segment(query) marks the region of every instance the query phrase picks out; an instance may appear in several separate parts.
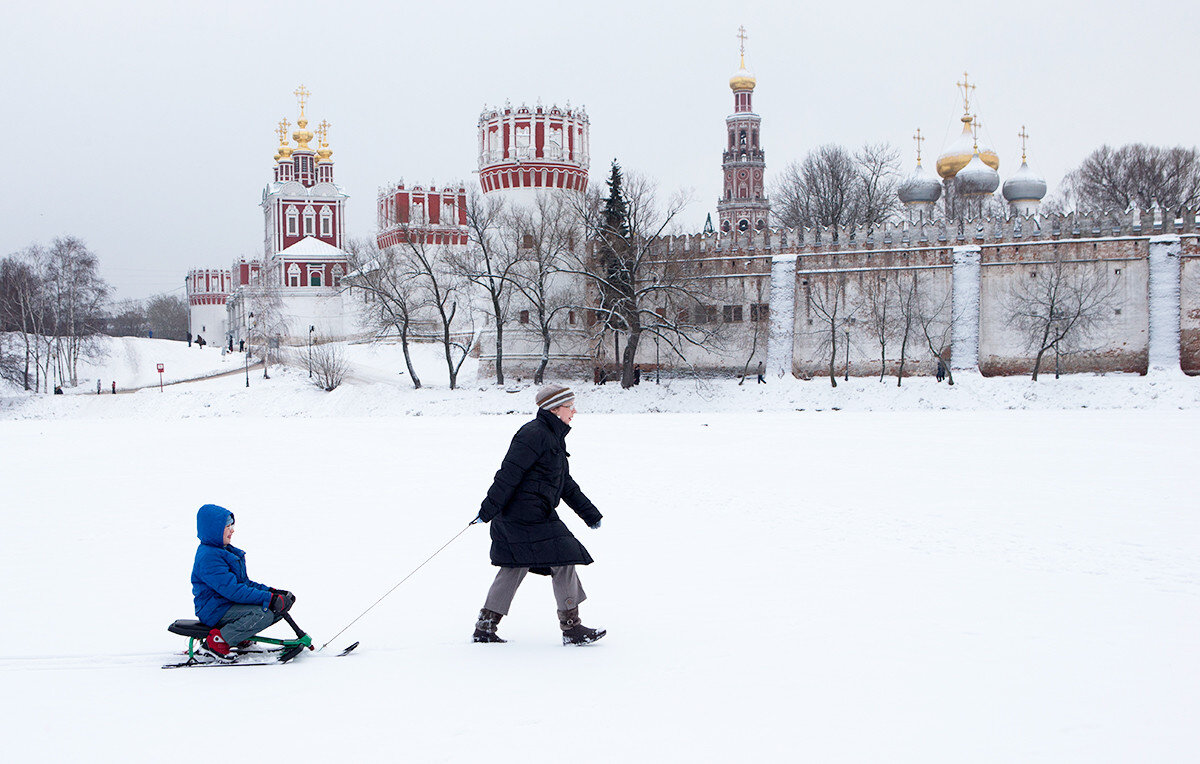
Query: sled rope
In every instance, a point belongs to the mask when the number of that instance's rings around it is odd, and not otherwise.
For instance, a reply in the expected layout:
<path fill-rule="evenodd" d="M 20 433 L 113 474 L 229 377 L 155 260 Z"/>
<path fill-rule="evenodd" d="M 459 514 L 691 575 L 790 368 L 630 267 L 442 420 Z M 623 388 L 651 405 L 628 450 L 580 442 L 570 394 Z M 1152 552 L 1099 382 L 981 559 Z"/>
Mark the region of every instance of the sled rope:
<path fill-rule="evenodd" d="M 320 647 L 319 652 L 324 650 L 326 646 L 347 630 L 363 617 L 401 585 L 410 578 L 423 567 L 470 528 L 470 523 L 459 532 L 402 579 L 359 615 Z"/>

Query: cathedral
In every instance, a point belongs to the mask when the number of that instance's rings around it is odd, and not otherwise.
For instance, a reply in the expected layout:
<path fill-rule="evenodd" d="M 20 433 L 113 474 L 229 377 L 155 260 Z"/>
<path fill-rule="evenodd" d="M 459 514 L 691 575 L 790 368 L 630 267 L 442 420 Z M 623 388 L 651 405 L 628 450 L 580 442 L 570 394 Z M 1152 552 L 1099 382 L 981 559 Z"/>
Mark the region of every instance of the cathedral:
<path fill-rule="evenodd" d="M 345 225 L 345 205 L 349 195 L 334 181 L 334 164 L 328 140 L 330 124 L 323 120 L 315 132 L 310 130 L 306 109 L 310 93 L 302 84 L 295 92 L 299 108 L 295 131 L 289 135 L 290 121 L 282 119 L 276 129 L 279 143 L 273 158 L 272 176 L 260 196 L 264 224 L 263 259 L 237 258 L 229 270 L 201 269 L 190 271 L 186 283 L 190 312 L 190 334 L 231 349 L 256 341 L 256 337 L 279 341 L 307 341 L 312 334 L 322 338 L 341 338 L 361 333 L 357 314 L 341 283 L 348 270 Z"/>
<path fill-rule="evenodd" d="M 1025 128 L 1021 128 L 1021 166 L 1001 183 L 999 154 L 980 140 L 981 118 L 971 109 L 975 86 L 965 73 L 957 85 L 962 96 L 961 133 L 938 155 L 933 174 L 922 165 L 922 134 L 916 130 L 916 167 L 897 186 L 902 216 L 867 229 L 785 229 L 772 223 L 761 118 L 753 106 L 757 80 L 745 63 L 745 30 L 739 27 L 739 61 L 729 83 L 732 99 L 721 163 L 722 193 L 703 232 L 655 242 L 667 259 L 688 262 L 692 277 L 705 283 L 705 297 L 686 309 L 704 317 L 715 340 L 689 350 L 688 357 L 663 357 L 656 345 L 638 345 L 636 359 L 644 370 L 728 374 L 763 364 L 774 373 L 808 377 L 840 368 L 844 374 L 932 373 L 933 362 L 988 375 L 1028 372 L 1032 354 L 1009 316 L 1009 297 L 1045 269 L 1067 263 L 1074 273 L 1088 272 L 1112 293 L 1110 310 L 1090 344 L 1055 359 L 1068 371 L 1137 371 L 1161 367 L 1200 371 L 1200 298 L 1190 286 L 1200 282 L 1195 210 L 1128 210 L 1094 218 L 1039 214 L 1048 186 L 1028 165 Z M 187 274 L 192 333 L 233 347 L 254 336 L 301 344 L 314 334 L 331 339 L 369 337 L 352 293 L 342 282 L 348 270 L 344 225 L 347 194 L 335 181 L 326 121 L 312 133 L 305 112 L 309 92 L 299 87 L 297 129 L 281 121 L 272 175 L 263 192 L 264 259 L 236 261 L 230 270 L 198 269 Z M 473 193 L 502 200 L 511 209 L 535 210 L 542 199 L 570 200 L 589 188 L 590 117 L 583 109 L 538 104 L 485 108 L 478 120 L 478 187 L 389 184 L 376 197 L 378 247 L 436 245 L 447 253 L 470 247 L 467 207 Z M 485 309 L 471 330 L 481 378 L 491 378 L 501 356 L 505 371 L 520 378 L 541 365 L 553 376 L 583 376 L 621 363 L 619 336 L 605 341 L 595 319 L 597 298 L 580 279 L 559 274 L 555 288 L 575 295 L 571 308 L 555 312 L 553 322 L 535 320 L 539 310 L 516 299 L 502 337 Z M 903 352 L 873 336 L 865 307 L 884 284 L 906 279 L 946 307 L 921 363 L 906 370 Z M 830 318 L 829 299 L 843 303 L 842 316 Z"/>

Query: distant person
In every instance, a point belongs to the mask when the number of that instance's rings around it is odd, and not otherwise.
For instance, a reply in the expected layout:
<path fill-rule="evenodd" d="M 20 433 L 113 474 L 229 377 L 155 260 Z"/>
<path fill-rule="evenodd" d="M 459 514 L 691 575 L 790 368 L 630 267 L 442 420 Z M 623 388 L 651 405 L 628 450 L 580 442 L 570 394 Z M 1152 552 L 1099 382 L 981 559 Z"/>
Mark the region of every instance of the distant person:
<path fill-rule="evenodd" d="M 97 395 L 100 395 L 102 390 L 101 384 L 101 380 L 99 378 L 97 381 Z"/>
<path fill-rule="evenodd" d="M 61 385 L 55 385 L 53 393 L 55 395 L 62 395 L 64 394 Z"/>
<path fill-rule="evenodd" d="M 112 394 L 116 394 L 116 387 L 115 380 L 113 380 L 111 386 Z"/>
<path fill-rule="evenodd" d="M 228 341 L 228 352 L 233 352 L 233 349 L 232 336 L 229 336 Z"/>
<path fill-rule="evenodd" d="M 639 385 L 641 380 L 641 372 L 640 365 L 635 365 L 633 372 L 633 385 Z"/>
<path fill-rule="evenodd" d="M 239 342 L 239 346 L 238 348 L 239 352 L 243 352 L 245 349 L 245 343 L 244 339 L 240 339 Z"/>
<path fill-rule="evenodd" d="M 536 417 L 518 430 L 473 523 L 491 523 L 490 562 L 499 568 L 478 617 L 473 637 L 475 643 L 505 643 L 496 633 L 498 623 L 508 611 L 518 587 L 529 572 L 550 576 L 564 645 L 585 645 L 600 639 L 607 632 L 582 626 L 578 607 L 587 598 L 576 573 L 576 566 L 593 563 L 592 557 L 554 511 L 561 499 L 592 529 L 600 528 L 602 515 L 570 476 L 565 442 L 575 410 L 575 394 L 567 387 L 552 384 L 541 387 L 535 397 L 538 408 Z"/>
<path fill-rule="evenodd" d="M 190 347 L 192 346 L 192 335 L 189 331 L 186 336 L 187 338 L 187 346 Z"/>
<path fill-rule="evenodd" d="M 940 383 L 945 379 L 946 375 L 946 367 L 943 361 L 939 358 L 937 361 L 936 376 L 936 381 Z"/>
<path fill-rule="evenodd" d="M 764 374 L 765 370 L 764 363 L 760 361 L 757 367 L 757 384 L 765 384 Z"/>
<path fill-rule="evenodd" d="M 197 346 L 202 348 L 206 345 L 205 341 L 201 335 L 197 334 L 195 340 Z"/>
<path fill-rule="evenodd" d="M 148 330 L 148 336 L 149 338 L 153 338 L 154 334 L 152 329 L 150 330 Z"/>

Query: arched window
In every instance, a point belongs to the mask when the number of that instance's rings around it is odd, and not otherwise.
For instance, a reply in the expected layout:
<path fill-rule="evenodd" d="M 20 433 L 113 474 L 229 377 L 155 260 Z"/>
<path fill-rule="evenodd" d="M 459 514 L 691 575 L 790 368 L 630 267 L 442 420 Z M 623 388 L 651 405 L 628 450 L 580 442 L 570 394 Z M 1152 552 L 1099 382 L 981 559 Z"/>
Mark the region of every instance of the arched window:
<path fill-rule="evenodd" d="M 322 207 L 320 215 L 320 229 L 322 238 L 332 236 L 332 211 L 327 207 Z"/>
<path fill-rule="evenodd" d="M 310 272 L 309 277 L 309 286 L 314 287 L 318 287 L 322 286 L 322 274 L 320 270 L 315 270 Z"/>
<path fill-rule="evenodd" d="M 301 284 L 300 280 L 301 278 L 301 270 L 298 264 L 294 263 L 288 268 L 288 285 L 292 287 L 299 287 Z"/>
<path fill-rule="evenodd" d="M 288 236 L 297 236 L 299 231 L 298 210 L 293 206 L 289 206 L 286 211 L 287 228 L 286 228 Z"/>
<path fill-rule="evenodd" d="M 311 206 L 307 206 L 304 211 L 303 216 L 303 224 L 304 236 L 311 236 L 315 235 L 316 227 L 316 215 L 315 211 Z"/>
<path fill-rule="evenodd" d="M 331 280 L 331 286 L 335 287 L 339 286 L 344 275 L 344 268 L 339 264 L 332 269 Z"/>

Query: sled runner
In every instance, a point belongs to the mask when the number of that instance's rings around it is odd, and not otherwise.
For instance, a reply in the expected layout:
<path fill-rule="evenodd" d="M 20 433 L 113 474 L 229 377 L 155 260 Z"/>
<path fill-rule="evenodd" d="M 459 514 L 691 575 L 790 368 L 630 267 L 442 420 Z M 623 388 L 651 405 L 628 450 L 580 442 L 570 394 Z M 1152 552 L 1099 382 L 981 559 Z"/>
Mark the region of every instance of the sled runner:
<path fill-rule="evenodd" d="M 196 650 L 196 645 L 207 637 L 212 627 L 199 621 L 190 619 L 179 619 L 167 627 L 169 632 L 189 638 L 186 662 L 164 665 L 163 668 L 177 668 L 193 666 L 228 665 L 260 665 L 272 663 L 285 663 L 293 659 L 306 648 L 313 650 L 312 639 L 295 622 L 288 613 L 284 613 L 283 617 L 296 633 L 296 639 L 279 639 L 255 635 L 247 640 L 253 644 L 249 649 L 237 650 L 237 656 L 231 663 L 219 663 L 207 659 Z M 342 652 L 345 654 L 358 645 L 356 643 Z M 264 648 L 260 645 L 274 646 Z"/>

